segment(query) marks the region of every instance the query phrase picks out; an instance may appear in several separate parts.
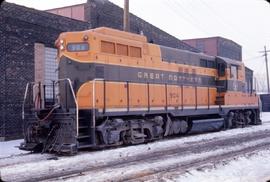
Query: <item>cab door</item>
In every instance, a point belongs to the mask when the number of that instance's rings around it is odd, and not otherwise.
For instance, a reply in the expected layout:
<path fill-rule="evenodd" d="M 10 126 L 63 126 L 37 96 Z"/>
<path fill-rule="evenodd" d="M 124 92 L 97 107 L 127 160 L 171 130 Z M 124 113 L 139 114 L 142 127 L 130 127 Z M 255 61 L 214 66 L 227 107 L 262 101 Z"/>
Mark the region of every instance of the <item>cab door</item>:
<path fill-rule="evenodd" d="M 237 82 L 238 78 L 238 66 L 236 65 L 231 65 L 230 68 L 230 75 L 231 87 L 233 88 L 230 88 L 234 91 L 237 91 L 238 89 L 238 80 Z"/>
<path fill-rule="evenodd" d="M 227 71 L 227 66 L 226 62 L 221 59 L 218 59 L 217 57 L 217 77 L 216 81 L 217 89 L 219 92 L 225 92 L 227 89 L 228 82 L 227 73 L 226 75 Z"/>

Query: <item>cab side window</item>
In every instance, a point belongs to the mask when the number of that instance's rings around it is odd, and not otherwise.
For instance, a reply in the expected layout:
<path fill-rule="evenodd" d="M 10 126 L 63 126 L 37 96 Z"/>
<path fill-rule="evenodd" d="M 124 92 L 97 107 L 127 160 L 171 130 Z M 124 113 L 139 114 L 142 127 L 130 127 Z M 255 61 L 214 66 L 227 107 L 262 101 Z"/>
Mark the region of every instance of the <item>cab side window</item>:
<path fill-rule="evenodd" d="M 225 76 L 225 70 L 226 68 L 224 63 L 218 63 L 218 67 L 217 65 L 218 71 L 218 75 L 221 77 Z"/>
<path fill-rule="evenodd" d="M 233 65 L 231 65 L 231 70 L 230 68 L 231 72 L 230 70 L 231 74 L 230 75 L 231 79 L 236 80 L 237 80 L 238 76 L 238 73 L 237 66 Z"/>

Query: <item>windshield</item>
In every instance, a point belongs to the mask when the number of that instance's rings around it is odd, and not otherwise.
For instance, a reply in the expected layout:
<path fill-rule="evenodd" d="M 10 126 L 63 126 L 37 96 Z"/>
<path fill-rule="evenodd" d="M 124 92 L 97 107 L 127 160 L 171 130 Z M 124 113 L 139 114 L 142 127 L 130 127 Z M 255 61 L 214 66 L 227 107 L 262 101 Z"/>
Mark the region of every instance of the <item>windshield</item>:
<path fill-rule="evenodd" d="M 68 43 L 67 46 L 67 51 L 71 52 L 84 51 L 88 51 L 89 49 L 89 44 L 87 42 L 84 42 L 80 43 Z"/>

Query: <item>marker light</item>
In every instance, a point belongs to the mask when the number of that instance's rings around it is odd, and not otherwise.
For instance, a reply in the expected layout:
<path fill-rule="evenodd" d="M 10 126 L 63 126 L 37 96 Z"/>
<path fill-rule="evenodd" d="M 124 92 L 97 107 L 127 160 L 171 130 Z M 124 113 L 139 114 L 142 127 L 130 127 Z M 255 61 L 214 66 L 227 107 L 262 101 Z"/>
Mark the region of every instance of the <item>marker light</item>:
<path fill-rule="evenodd" d="M 64 50 L 64 45 L 60 45 L 60 50 Z"/>
<path fill-rule="evenodd" d="M 89 37 L 87 36 L 89 35 L 84 35 L 83 40 L 86 41 L 87 41 Z"/>

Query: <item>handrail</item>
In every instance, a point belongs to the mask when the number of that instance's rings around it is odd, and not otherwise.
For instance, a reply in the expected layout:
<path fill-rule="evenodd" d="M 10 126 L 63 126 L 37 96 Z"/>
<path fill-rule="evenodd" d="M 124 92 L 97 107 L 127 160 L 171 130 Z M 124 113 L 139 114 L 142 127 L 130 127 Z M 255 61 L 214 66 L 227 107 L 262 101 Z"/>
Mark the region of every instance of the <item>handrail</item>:
<path fill-rule="evenodd" d="M 127 112 L 131 111 L 130 110 L 130 106 L 129 95 L 130 97 L 129 88 L 129 81 L 126 81 L 126 85 L 127 91 L 126 89 L 127 93 Z"/>
<path fill-rule="evenodd" d="M 26 84 L 24 96 L 23 98 L 22 109 L 22 120 L 26 119 L 25 118 L 25 110 L 24 107 L 25 109 L 25 104 L 28 92 L 29 88 L 29 85 L 33 84 L 33 87 L 35 87 L 37 83 L 35 82 L 29 82 Z M 31 99 L 30 97 L 29 99 Z"/>
<path fill-rule="evenodd" d="M 181 108 L 182 112 L 184 108 L 184 89 L 182 84 L 181 86 Z"/>
<path fill-rule="evenodd" d="M 79 108 L 75 93 L 72 85 L 72 81 L 68 78 L 62 78 L 64 79 L 59 79 L 52 84 L 56 84 L 62 81 L 67 81 L 69 85 L 76 108 L 76 135 L 78 138 L 79 134 Z M 96 123 L 95 119 L 96 115 L 95 110 L 95 99 L 96 95 L 95 82 L 98 81 L 105 81 L 105 80 L 101 78 L 97 78 L 92 80 L 89 82 L 93 82 L 93 89 L 92 102 L 93 106 L 92 115 L 92 127 L 94 128 L 96 127 Z M 36 84 L 36 82 L 28 82 L 25 89 L 24 98 L 22 106 L 22 118 L 24 121 L 25 117 L 25 104 L 28 92 L 29 92 L 29 88 L 30 84 Z M 183 93 L 184 91 L 183 86 L 193 86 L 195 85 L 185 84 L 181 84 L 181 106 L 183 111 L 184 102 L 183 104 Z M 212 87 L 219 88 L 223 88 L 223 86 L 214 86 Z M 208 99 L 208 109 L 209 107 L 209 98 Z M 165 88 L 167 85 L 168 84 L 165 84 Z M 166 100 L 167 98 L 167 93 L 166 94 Z M 104 97 L 104 103 L 105 101 L 106 97 L 105 99 Z M 209 85 L 208 88 L 209 90 Z M 167 107 L 167 102 L 166 105 Z M 196 85 L 195 87 L 197 87 Z M 167 87 L 166 90 L 167 91 Z M 207 96 L 209 97 L 209 95 Z M 128 104 L 129 106 L 129 103 Z"/>
<path fill-rule="evenodd" d="M 27 95 L 29 87 L 29 84 L 31 83 L 28 82 L 25 89 L 24 98 L 22 106 L 22 119 L 23 121 L 25 117 L 24 114 L 25 114 L 24 110 L 25 102 Z"/>
<path fill-rule="evenodd" d="M 195 110 L 197 110 L 198 106 L 198 97 L 197 99 L 198 95 L 197 90 L 197 86 L 195 86 Z"/>
<path fill-rule="evenodd" d="M 106 82 L 107 81 L 103 80 L 103 100 L 104 98 L 103 103 L 103 113 L 107 112 L 106 111 Z"/>
<path fill-rule="evenodd" d="M 210 108 L 210 94 L 209 85 L 207 88 L 208 92 L 207 90 L 208 94 L 207 92 L 208 96 L 208 111 Z"/>
<path fill-rule="evenodd" d="M 165 83 L 165 106 L 166 112 L 168 109 L 168 94 L 167 83 Z"/>
<path fill-rule="evenodd" d="M 78 138 L 79 134 L 79 111 L 78 104 L 74 90 L 72 86 L 72 83 L 70 79 L 68 78 L 64 78 L 62 79 L 58 79 L 56 82 L 56 83 L 62 81 L 68 81 L 72 94 L 76 107 L 76 135 Z"/>
<path fill-rule="evenodd" d="M 98 78 L 92 80 L 89 82 L 93 82 L 92 93 L 93 93 L 92 96 L 92 107 L 93 105 L 92 112 L 92 127 L 91 125 L 92 132 L 95 132 L 96 123 L 95 116 L 96 118 L 95 113 L 96 115 L 95 110 L 95 89 L 96 91 L 95 86 L 95 82 L 98 81 L 104 81 L 104 79 Z M 91 143 L 95 144 L 95 135 L 96 134 L 92 133 L 92 140 L 93 142 Z M 106 97 L 105 99 L 104 97 L 104 103 L 105 101 Z"/>
<path fill-rule="evenodd" d="M 76 135 L 78 138 L 79 132 L 79 109 L 78 104 L 74 90 L 72 86 L 72 81 L 68 78 L 62 78 L 64 79 L 59 79 L 52 83 L 55 85 L 62 81 L 67 81 L 69 85 L 74 101 L 76 108 Z M 25 117 L 25 112 L 24 107 L 25 109 L 25 103 L 29 89 L 29 86 L 33 84 L 34 87 L 37 83 L 38 82 L 28 82 L 25 89 L 24 98 L 22 106 L 22 117 L 23 121 Z"/>

